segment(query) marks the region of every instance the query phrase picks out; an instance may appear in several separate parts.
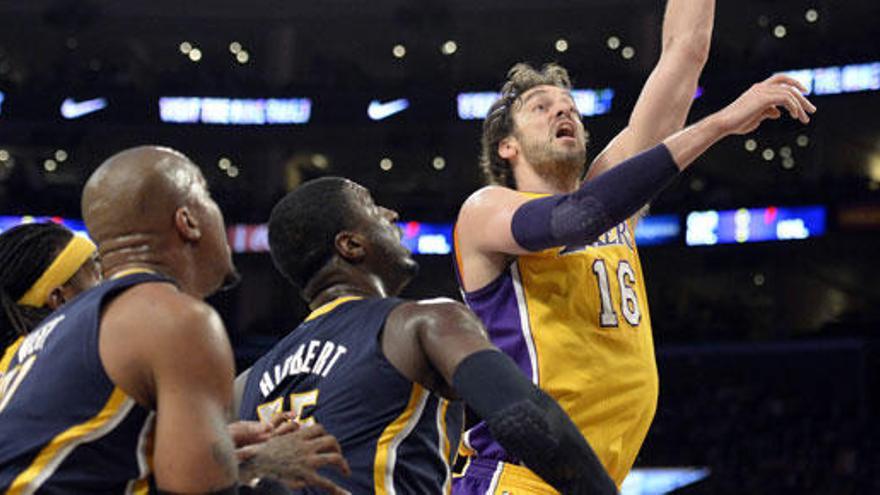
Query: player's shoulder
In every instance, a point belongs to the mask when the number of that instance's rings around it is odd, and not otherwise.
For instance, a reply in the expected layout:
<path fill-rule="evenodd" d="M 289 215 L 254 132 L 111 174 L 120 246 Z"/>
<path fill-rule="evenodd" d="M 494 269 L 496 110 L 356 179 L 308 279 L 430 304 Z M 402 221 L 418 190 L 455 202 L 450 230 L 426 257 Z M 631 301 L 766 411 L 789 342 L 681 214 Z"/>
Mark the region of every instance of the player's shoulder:
<path fill-rule="evenodd" d="M 518 207 L 530 198 L 523 193 L 511 188 L 495 185 L 483 187 L 473 193 L 465 200 L 460 209 L 457 220 L 456 229 L 459 235 L 463 234 L 468 237 L 467 233 L 478 234 L 487 232 L 486 225 L 508 221 Z"/>
<path fill-rule="evenodd" d="M 473 192 L 464 202 L 460 210 L 460 216 L 475 210 L 478 211 L 496 207 L 502 201 L 509 199 L 518 198 L 522 198 L 522 193 L 514 189 L 498 185 L 487 185 Z"/>
<path fill-rule="evenodd" d="M 419 332 L 429 332 L 438 329 L 454 330 L 461 327 L 463 323 L 479 322 L 476 317 L 463 303 L 449 298 L 441 297 L 432 299 L 408 300 L 396 306 L 389 316 L 389 324 Z"/>
<path fill-rule="evenodd" d="M 128 337 L 135 338 L 142 334 L 147 340 L 160 341 L 165 337 L 173 337 L 174 341 L 203 339 L 223 330 L 222 322 L 214 309 L 203 301 L 181 291 L 173 284 L 166 282 L 146 282 L 134 286 L 122 293 L 109 304 L 102 319 L 102 327 L 123 326 Z"/>

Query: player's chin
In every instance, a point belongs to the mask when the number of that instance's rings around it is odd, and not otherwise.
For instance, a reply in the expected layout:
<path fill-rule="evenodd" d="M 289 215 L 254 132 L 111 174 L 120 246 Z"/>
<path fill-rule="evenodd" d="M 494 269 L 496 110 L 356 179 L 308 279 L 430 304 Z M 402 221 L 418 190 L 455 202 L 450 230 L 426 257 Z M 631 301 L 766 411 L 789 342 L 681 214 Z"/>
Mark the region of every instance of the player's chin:
<path fill-rule="evenodd" d="M 415 277 L 418 273 L 420 269 L 420 265 L 417 263 L 410 253 L 404 257 L 402 261 L 402 265 L 406 273 L 411 277 Z"/>
<path fill-rule="evenodd" d="M 242 277 L 240 273 L 234 265 L 230 264 L 229 269 L 224 276 L 219 290 L 223 291 L 231 289 L 237 286 L 241 281 Z"/>

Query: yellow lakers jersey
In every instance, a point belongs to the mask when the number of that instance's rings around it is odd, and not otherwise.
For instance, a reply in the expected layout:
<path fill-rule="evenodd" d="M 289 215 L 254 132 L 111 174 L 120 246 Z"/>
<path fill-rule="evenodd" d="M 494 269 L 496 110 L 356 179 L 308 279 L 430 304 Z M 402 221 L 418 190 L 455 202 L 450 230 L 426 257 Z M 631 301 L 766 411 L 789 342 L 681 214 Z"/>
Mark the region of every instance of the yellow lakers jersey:
<path fill-rule="evenodd" d="M 603 235 L 591 245 L 559 247 L 517 257 L 498 278 L 483 288 L 463 294 L 467 304 L 482 319 L 494 344 L 511 356 L 528 377 L 556 400 L 580 429 L 616 483 L 620 485 L 632 467 L 655 413 L 658 393 L 658 380 L 646 292 L 632 226 L 629 222 L 624 222 Z M 475 459 L 504 461 L 513 465 L 519 462 L 493 441 L 484 422 L 465 432 L 461 451 Z"/>

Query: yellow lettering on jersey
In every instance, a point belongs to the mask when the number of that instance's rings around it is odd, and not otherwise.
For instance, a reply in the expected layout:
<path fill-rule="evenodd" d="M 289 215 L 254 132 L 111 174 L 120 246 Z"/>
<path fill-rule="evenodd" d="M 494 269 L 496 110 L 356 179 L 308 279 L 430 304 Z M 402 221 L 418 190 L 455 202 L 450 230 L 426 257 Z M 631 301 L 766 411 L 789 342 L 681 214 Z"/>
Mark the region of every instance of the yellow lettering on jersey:
<path fill-rule="evenodd" d="M 266 424 L 271 424 L 273 418 L 283 412 L 283 397 L 280 397 L 272 401 L 258 405 L 256 412 L 260 421 Z"/>
<path fill-rule="evenodd" d="M 314 407 L 318 401 L 319 390 L 315 389 L 307 392 L 290 394 L 290 400 L 291 410 L 296 414 L 295 421 L 304 426 L 311 426 L 315 424 L 315 421 L 311 414 L 307 417 L 305 415 L 305 409 L 308 407 Z"/>

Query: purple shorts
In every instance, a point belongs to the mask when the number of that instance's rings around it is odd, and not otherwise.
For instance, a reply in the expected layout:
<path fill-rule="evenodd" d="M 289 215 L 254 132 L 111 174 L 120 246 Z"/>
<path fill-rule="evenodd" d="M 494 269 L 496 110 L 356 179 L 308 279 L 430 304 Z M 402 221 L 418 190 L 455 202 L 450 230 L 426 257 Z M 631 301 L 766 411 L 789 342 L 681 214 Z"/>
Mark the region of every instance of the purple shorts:
<path fill-rule="evenodd" d="M 452 491 L 453 495 L 558 495 L 558 492 L 525 467 L 498 461 L 471 458 L 465 466 L 461 475 L 454 478 Z"/>

